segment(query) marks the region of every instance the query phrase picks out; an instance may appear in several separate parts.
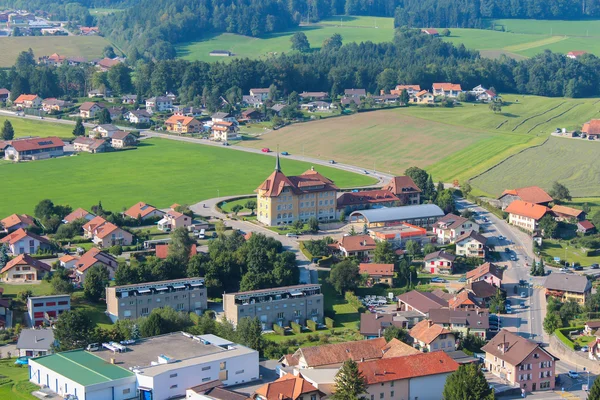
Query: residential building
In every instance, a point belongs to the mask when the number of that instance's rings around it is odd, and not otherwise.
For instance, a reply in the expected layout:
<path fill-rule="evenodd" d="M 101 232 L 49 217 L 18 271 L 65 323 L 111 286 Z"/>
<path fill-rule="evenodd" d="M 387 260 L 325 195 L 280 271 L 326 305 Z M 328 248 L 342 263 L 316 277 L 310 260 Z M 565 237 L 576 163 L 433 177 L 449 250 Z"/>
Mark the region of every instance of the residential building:
<path fill-rule="evenodd" d="M 95 245 L 101 248 L 108 248 L 116 245 L 127 246 L 131 245 L 133 241 L 133 235 L 126 231 L 109 222 L 106 222 L 95 229 L 92 241 Z"/>
<path fill-rule="evenodd" d="M 126 109 L 122 107 L 110 107 L 106 109 L 108 109 L 110 117 L 112 121 L 118 120 L 122 120 L 125 112 L 126 112 Z"/>
<path fill-rule="evenodd" d="M 467 272 L 466 277 L 467 283 L 470 284 L 475 282 L 484 281 L 498 288 L 500 288 L 502 284 L 503 276 L 503 270 L 493 263 L 487 262 L 472 270 Z"/>
<path fill-rule="evenodd" d="M 149 113 L 147 111 L 143 110 L 134 110 L 127 112 L 124 114 L 124 118 L 128 121 L 133 124 L 149 124 L 151 121 L 151 117 Z"/>
<path fill-rule="evenodd" d="M 213 380 L 187 389 L 185 398 L 188 400 L 248 400 L 248 396 L 225 388 L 220 380 Z"/>
<path fill-rule="evenodd" d="M 597 330 L 600 329 L 600 321 L 598 320 L 590 320 L 585 323 L 584 328 L 584 334 L 589 335 L 595 335 Z"/>
<path fill-rule="evenodd" d="M 80 31 L 81 35 L 87 36 L 96 35 L 99 33 L 99 28 L 97 27 L 82 27 L 84 26 L 80 27 Z"/>
<path fill-rule="evenodd" d="M 169 245 L 167 244 L 156 244 L 155 249 L 155 256 L 160 259 L 165 259 L 168 257 L 169 251 Z M 197 246 L 195 243 L 191 244 L 190 249 L 189 256 L 192 257 L 198 254 L 198 251 Z"/>
<path fill-rule="evenodd" d="M 96 399 L 130 400 L 139 398 L 137 392 L 136 378 L 134 373 L 120 366 L 105 361 L 93 353 L 82 350 L 75 350 L 29 359 L 30 376 L 29 381 L 37 385 L 42 386 L 64 398 Z"/>
<path fill-rule="evenodd" d="M 185 134 L 198 133 L 202 131 L 202 125 L 199 121 L 192 117 L 182 116 L 177 115 L 173 115 L 165 121 L 167 131 L 181 134 Z"/>
<path fill-rule="evenodd" d="M 38 96 L 34 94 L 20 94 L 13 102 L 13 106 L 18 109 L 31 108 L 38 108 L 42 106 L 42 99 Z"/>
<path fill-rule="evenodd" d="M 495 101 L 498 97 L 496 93 L 495 92 L 485 88 L 481 85 L 478 85 L 469 92 L 474 96 L 477 101 L 484 102 L 488 102 Z"/>
<path fill-rule="evenodd" d="M 58 346 L 58 342 L 54 337 L 54 333 L 52 328 L 48 328 L 44 329 L 22 329 L 19 335 L 16 347 L 18 352 L 18 357 L 37 357 L 52 354 L 54 346 Z"/>
<path fill-rule="evenodd" d="M 101 124 L 103 125 L 98 125 L 92 129 L 91 133 L 90 131 L 90 136 L 92 136 L 92 131 L 95 136 L 99 135 L 101 137 L 106 138 L 110 138 L 112 137 L 114 133 L 118 132 L 120 130 L 115 125 L 109 124 Z"/>
<path fill-rule="evenodd" d="M 437 29 L 431 28 L 424 28 L 426 29 L 421 29 L 421 33 L 422 32 L 428 35 L 435 36 L 439 36 L 439 31 L 438 33 Z"/>
<path fill-rule="evenodd" d="M 577 232 L 585 234 L 593 233 L 596 229 L 593 223 L 587 220 L 583 220 L 585 221 L 579 221 L 577 224 Z"/>
<path fill-rule="evenodd" d="M 108 71 L 114 66 L 121 63 L 122 61 L 123 60 L 118 57 L 114 58 L 110 58 L 106 57 L 95 63 L 98 69 L 99 69 L 103 72 L 107 72 Z"/>
<path fill-rule="evenodd" d="M 127 217 L 135 219 L 141 218 L 142 220 L 150 218 L 156 218 L 164 216 L 164 212 L 150 205 L 143 202 L 138 202 L 123 213 Z"/>
<path fill-rule="evenodd" d="M 428 254 L 424 257 L 424 270 L 432 274 L 452 274 L 455 260 L 456 260 L 456 256 L 443 250 L 439 250 L 432 253 Z"/>
<path fill-rule="evenodd" d="M 435 100 L 435 96 L 430 92 L 426 90 L 421 90 L 421 91 L 417 93 L 411 98 L 411 102 L 413 103 L 422 104 L 434 104 Z"/>
<path fill-rule="evenodd" d="M 408 95 L 411 97 L 415 95 L 420 92 L 421 92 L 421 88 L 420 85 L 406 85 L 402 84 L 404 85 L 397 85 L 394 89 L 390 90 L 390 94 L 398 95 L 399 96 L 401 95 L 403 90 L 406 90 Z"/>
<path fill-rule="evenodd" d="M 400 101 L 400 97 L 399 95 L 391 94 L 382 94 L 384 95 L 377 96 L 373 96 L 372 98 L 376 104 L 392 104 L 396 103 Z"/>
<path fill-rule="evenodd" d="M 118 267 L 118 262 L 116 258 L 110 254 L 104 252 L 97 248 L 91 248 L 74 262 L 75 273 L 74 274 L 74 281 L 81 284 L 85 283 L 85 279 L 88 272 L 92 267 L 97 266 L 104 267 L 108 271 L 110 280 L 114 278 L 116 270 Z"/>
<path fill-rule="evenodd" d="M 103 224 L 108 222 L 102 217 L 98 216 L 97 216 L 93 218 L 88 222 L 89 223 L 84 224 L 82 228 L 84 232 L 83 237 L 89 239 L 93 238 L 93 237 L 97 228 Z"/>
<path fill-rule="evenodd" d="M 364 376 L 367 384 L 367 390 L 366 399 L 401 399 L 436 400 L 440 399 L 448 376 L 459 368 L 459 364 L 444 352 L 429 353 L 362 362 L 358 365 L 360 373 Z"/>
<path fill-rule="evenodd" d="M 217 112 L 211 115 L 211 121 L 213 124 L 217 123 L 226 122 L 230 122 L 237 125 L 237 121 L 236 118 L 225 112 Z"/>
<path fill-rule="evenodd" d="M 238 132 L 238 126 L 232 122 L 224 121 L 214 123 L 211 128 L 211 139 L 213 140 L 225 142 L 232 140 L 240 139 L 242 137 Z"/>
<path fill-rule="evenodd" d="M 259 108 L 262 107 L 263 103 L 263 99 L 261 97 L 257 96 L 247 95 L 243 95 L 242 102 L 244 105 L 255 108 Z"/>
<path fill-rule="evenodd" d="M 4 144 L 4 159 L 14 161 L 23 161 L 47 159 L 62 156 L 64 153 L 64 143 L 57 137 L 47 137 L 45 138 L 34 138 L 13 140 L 8 144 Z"/>
<path fill-rule="evenodd" d="M 59 111 L 64 111 L 64 109 L 72 106 L 72 103 L 64 100 L 60 100 L 55 98 L 47 98 L 42 101 L 42 108 L 44 111 L 49 113 L 54 111 L 61 112 Z"/>
<path fill-rule="evenodd" d="M 455 84 L 445 82 L 447 83 L 433 83 L 433 95 L 438 96 L 450 98 L 456 98 L 459 94 L 463 92 L 460 84 Z"/>
<path fill-rule="evenodd" d="M 340 101 L 341 105 L 346 106 L 344 107 L 349 107 L 353 104 L 357 107 L 361 105 L 362 101 L 360 97 L 356 96 L 343 96 Z"/>
<path fill-rule="evenodd" d="M 204 278 L 187 278 L 118 286 L 107 286 L 106 293 L 107 313 L 113 322 L 120 319 L 136 319 L 140 317 L 149 315 L 153 309 L 169 306 L 177 311 L 188 312 L 194 312 L 199 315 L 207 308 L 207 294 Z"/>
<path fill-rule="evenodd" d="M 553 390 L 555 386 L 555 363 L 558 359 L 551 354 L 537 343 L 510 331 L 503 329 L 482 348 L 486 355 L 484 363 L 486 368 L 494 375 L 507 380 L 510 384 L 518 386 L 525 392 L 531 392 L 539 390 Z"/>
<path fill-rule="evenodd" d="M 389 183 L 383 187 L 383 190 L 386 190 L 394 194 L 400 201 L 400 205 L 416 205 L 420 204 L 420 197 L 421 191 L 411 178 L 408 176 L 396 176 L 391 179 Z"/>
<path fill-rule="evenodd" d="M 516 200 L 503 210 L 509 214 L 509 223 L 530 232 L 534 232 L 538 230 L 538 226 L 539 220 L 545 216 L 550 210 L 548 207 L 541 205 L 520 200 Z"/>
<path fill-rule="evenodd" d="M 431 309 L 429 315 L 429 319 L 432 323 L 440 326 L 452 332 L 460 332 L 464 335 L 471 334 L 485 339 L 487 331 L 489 328 L 489 312 L 485 310 L 455 310 L 447 308 L 442 308 L 440 309 Z"/>
<path fill-rule="evenodd" d="M 136 104 L 138 95 L 134 94 L 128 94 L 122 96 L 121 99 L 122 104 L 132 105 Z"/>
<path fill-rule="evenodd" d="M 479 228 L 478 224 L 466 218 L 450 213 L 437 220 L 433 228 L 433 232 L 437 238 L 437 242 L 441 244 L 453 243 L 459 237 L 471 231 L 479 232 Z"/>
<path fill-rule="evenodd" d="M 39 281 L 47 274 L 51 271 L 51 267 L 43 262 L 35 259 L 27 254 L 22 254 L 7 262 L 0 272 L 3 281 L 9 283 L 15 283 Z"/>
<path fill-rule="evenodd" d="M 586 214 L 583 210 L 581 210 L 561 205 L 554 205 L 550 211 L 555 217 L 559 221 L 568 221 L 572 220 L 581 221 L 585 220 Z"/>
<path fill-rule="evenodd" d="M 485 259 L 486 255 L 486 248 L 487 238 L 480 234 L 475 231 L 470 231 L 456 238 L 455 242 L 456 246 L 456 255 L 467 257 L 471 257 Z"/>
<path fill-rule="evenodd" d="M 359 266 L 359 270 L 361 275 L 368 275 L 367 284 L 369 286 L 377 284 L 384 284 L 390 287 L 394 287 L 393 281 L 394 273 L 394 264 L 379 264 L 361 263 Z"/>
<path fill-rule="evenodd" d="M 250 97 L 251 96 L 260 97 L 262 101 L 267 100 L 269 93 L 269 88 L 254 88 L 249 90 Z"/>
<path fill-rule="evenodd" d="M 192 224 L 192 218 L 187 215 L 181 213 L 173 210 L 169 210 L 158 223 L 158 228 L 159 230 L 168 232 L 176 229 L 182 227 L 186 228 Z"/>
<path fill-rule="evenodd" d="M 347 97 L 366 97 L 367 94 L 365 89 L 357 89 L 351 88 L 353 89 L 345 89 L 344 94 Z"/>
<path fill-rule="evenodd" d="M 489 308 L 490 303 L 492 299 L 496 296 L 499 290 L 503 292 L 505 291 L 484 280 L 469 283 L 463 288 L 458 291 L 459 295 L 462 291 L 466 291 L 472 295 L 472 299 L 477 304 L 484 308 Z"/>
<path fill-rule="evenodd" d="M 406 328 L 406 318 L 392 313 L 377 313 L 362 313 L 360 323 L 360 332 L 364 337 L 366 339 L 371 339 L 383 337 L 386 328 L 393 326 L 399 328 Z"/>
<path fill-rule="evenodd" d="M 69 311 L 71 307 L 70 295 L 53 295 L 47 296 L 27 297 L 27 314 L 29 322 L 31 326 L 39 326 L 52 323 L 57 318 L 65 311 Z"/>
<path fill-rule="evenodd" d="M 593 119 L 583 124 L 581 131 L 582 137 L 590 139 L 597 139 L 600 135 L 600 119 Z"/>
<path fill-rule="evenodd" d="M 10 100 L 10 94 L 11 94 L 10 90 L 9 90 L 5 88 L 0 88 L 0 102 L 5 103 Z"/>
<path fill-rule="evenodd" d="M 417 324 L 408 332 L 414 341 L 413 345 L 417 348 L 424 352 L 447 351 L 456 351 L 456 339 L 454 333 L 440 325 L 435 324 L 430 320 L 423 320 Z"/>
<path fill-rule="evenodd" d="M 33 233 L 25 231 L 23 228 L 19 228 L 19 229 L 10 233 L 0 240 L 0 243 L 7 245 L 10 253 L 15 256 L 25 254 L 25 253 L 34 254 L 38 252 L 38 250 L 48 250 L 52 248 L 51 242 L 46 238 Z"/>
<path fill-rule="evenodd" d="M 91 119 L 95 118 L 98 113 L 103 109 L 105 108 L 102 104 L 93 102 L 84 102 L 79 108 L 79 116 L 82 118 L 87 119 Z"/>
<path fill-rule="evenodd" d="M 227 293 L 223 295 L 224 316 L 236 326 L 241 318 L 248 317 L 252 318 L 256 317 L 260 320 L 263 330 L 271 330 L 274 324 L 284 327 L 293 322 L 304 325 L 308 319 L 322 324 L 324 316 L 324 300 L 320 284 L 308 284 L 233 293 Z"/>
<path fill-rule="evenodd" d="M 336 250 L 344 257 L 354 257 L 360 261 L 367 263 L 371 261 L 376 247 L 375 241 L 368 235 L 351 235 L 347 236 L 344 236 L 334 244 Z"/>
<path fill-rule="evenodd" d="M 386 359 L 415 354 L 415 349 L 408 345 L 396 339 L 391 340 L 389 343 L 382 337 L 374 339 L 307 347 L 301 347 L 292 354 L 285 355 L 280 360 L 281 364 L 286 367 L 296 367 L 301 371 L 309 369 L 316 369 L 320 372 L 328 369 L 339 368 L 346 360 L 350 359 L 362 363 L 371 360 Z"/>
<path fill-rule="evenodd" d="M 76 268 L 76 263 L 79 259 L 79 257 L 68 254 L 65 254 L 65 255 L 59 258 L 59 260 L 60 266 L 66 269 L 72 269 Z"/>
<path fill-rule="evenodd" d="M 368 228 L 374 228 L 390 226 L 394 226 L 400 223 L 407 223 L 418 227 L 425 228 L 433 227 L 437 220 L 445 215 L 442 209 L 434 204 L 420 204 L 415 205 L 355 211 L 351 213 L 348 219 L 350 223 L 357 224 L 361 229 L 366 224 Z"/>
<path fill-rule="evenodd" d="M 160 96 L 156 97 L 152 97 L 146 100 L 145 104 L 146 108 L 146 111 L 152 114 L 156 112 L 164 112 L 171 111 L 173 107 L 173 103 L 172 99 L 166 96 Z"/>
<path fill-rule="evenodd" d="M 567 57 L 572 59 L 576 59 L 587 53 L 586 51 L 570 51 L 567 53 Z"/>
<path fill-rule="evenodd" d="M 35 226 L 35 222 L 33 217 L 29 215 L 25 214 L 13 214 L 1 220 L 0 221 L 0 229 L 2 229 L 4 233 L 10 233 L 15 231 L 19 229 L 26 229 L 30 227 Z"/>
<path fill-rule="evenodd" d="M 536 186 L 530 186 L 521 188 L 505 190 L 498 198 L 501 204 L 503 210 L 516 200 L 520 200 L 524 202 L 546 206 L 553 201 L 552 197 L 542 189 Z"/>
<path fill-rule="evenodd" d="M 380 189 L 371 190 L 352 192 L 345 192 L 340 195 L 337 200 L 337 209 L 338 213 L 344 212 L 347 215 L 356 210 L 362 210 L 371 208 L 392 207 L 400 204 L 399 198 L 389 191 Z"/>
<path fill-rule="evenodd" d="M 299 96 L 303 101 L 323 101 L 328 99 L 329 97 L 329 93 L 325 92 L 303 92 L 299 94 Z"/>
<path fill-rule="evenodd" d="M 338 189 L 333 182 L 316 171 L 312 168 L 298 176 L 287 176 L 281 171 L 279 155 L 277 155 L 275 170 L 256 190 L 257 194 L 257 221 L 265 225 L 272 226 L 291 224 L 298 220 L 307 222 L 312 216 L 320 221 L 334 220 L 336 216 L 336 200 Z"/>
<path fill-rule="evenodd" d="M 311 384 L 301 377 L 291 374 L 287 374 L 274 381 L 266 384 L 257 389 L 251 397 L 251 399 L 258 400 L 318 400 L 325 395 Z"/>
<path fill-rule="evenodd" d="M 458 293 L 454 294 L 452 298 L 448 299 L 448 307 L 453 310 L 475 310 L 483 308 L 482 306 L 471 292 L 466 290 L 463 290 Z"/>
<path fill-rule="evenodd" d="M 252 122 L 255 121 L 260 121 L 262 118 L 262 114 L 257 110 L 253 108 L 249 108 L 249 109 L 243 111 L 241 114 L 242 119 Z"/>
<path fill-rule="evenodd" d="M 71 223 L 76 220 L 80 219 L 84 219 L 88 221 L 91 221 L 95 216 L 95 215 L 82 208 L 78 208 L 66 216 L 64 218 L 62 222 L 66 224 Z"/>
<path fill-rule="evenodd" d="M 300 105 L 300 109 L 302 109 L 310 112 L 317 111 L 328 111 L 332 109 L 332 108 L 336 108 L 335 104 L 323 101 L 313 101 L 308 103 L 304 103 Z"/>
<path fill-rule="evenodd" d="M 118 131 L 113 134 L 111 141 L 111 147 L 118 149 L 129 147 L 135 147 L 137 144 L 137 137 L 130 132 L 124 131 Z"/>
<path fill-rule="evenodd" d="M 75 152 L 101 153 L 106 152 L 112 150 L 110 143 L 110 141 L 103 139 L 96 139 L 88 137 L 77 137 L 73 142 L 73 147 Z"/>
<path fill-rule="evenodd" d="M 592 286 L 586 275 L 566 274 L 555 273 L 549 275 L 546 279 L 543 286 L 546 288 L 546 296 L 552 296 L 563 302 L 572 300 L 581 305 L 584 304 L 587 298 L 591 293 Z"/>
<path fill-rule="evenodd" d="M 398 304 L 398 308 L 402 311 L 416 311 L 425 316 L 427 316 L 431 309 L 445 308 L 448 307 L 448 301 L 429 292 L 421 292 L 414 290 L 397 296 Z"/>
<path fill-rule="evenodd" d="M 89 98 L 103 98 L 110 95 L 111 93 L 110 89 L 104 88 L 102 90 L 98 89 L 93 89 L 89 90 L 87 94 Z"/>

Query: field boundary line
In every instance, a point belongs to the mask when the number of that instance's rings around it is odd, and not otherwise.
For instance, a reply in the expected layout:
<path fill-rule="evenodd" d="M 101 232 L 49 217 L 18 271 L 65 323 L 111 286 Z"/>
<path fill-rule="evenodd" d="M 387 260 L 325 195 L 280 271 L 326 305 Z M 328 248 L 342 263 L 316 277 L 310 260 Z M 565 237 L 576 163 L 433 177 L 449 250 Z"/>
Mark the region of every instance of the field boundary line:
<path fill-rule="evenodd" d="M 535 125 L 530 129 L 526 132 L 529 133 L 533 130 L 539 126 L 549 122 L 554 119 L 559 117 L 565 114 L 581 104 L 582 103 L 579 103 L 574 105 L 568 109 L 550 118 L 545 121 L 539 123 Z"/>
<path fill-rule="evenodd" d="M 507 121 L 508 123 L 508 119 L 507 119 L 503 121 L 495 128 L 498 129 L 503 126 Z"/>
<path fill-rule="evenodd" d="M 543 112 L 526 118 L 515 126 L 512 130 L 513 132 L 519 127 L 529 120 L 541 116 L 558 108 L 565 104 L 565 102 L 561 102 L 556 106 L 549 109 Z"/>

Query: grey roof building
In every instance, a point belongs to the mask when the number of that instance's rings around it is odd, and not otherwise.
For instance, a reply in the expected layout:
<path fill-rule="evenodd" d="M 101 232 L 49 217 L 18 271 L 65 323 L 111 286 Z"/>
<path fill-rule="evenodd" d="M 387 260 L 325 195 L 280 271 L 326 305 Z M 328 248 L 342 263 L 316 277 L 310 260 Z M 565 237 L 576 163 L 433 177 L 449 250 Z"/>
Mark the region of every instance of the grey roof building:
<path fill-rule="evenodd" d="M 557 273 L 553 273 L 548 276 L 544 284 L 547 296 L 554 296 L 563 301 L 573 300 L 581 304 L 585 302 L 586 298 L 591 292 L 591 283 L 585 275 L 569 274 Z"/>
<path fill-rule="evenodd" d="M 404 222 L 423 227 L 431 227 L 440 218 L 444 216 L 443 210 L 435 204 L 421 204 L 415 205 L 365 210 L 355 211 L 350 214 L 349 219 L 350 223 L 365 223 L 370 227 L 378 227 L 385 226 L 399 222 Z"/>
<path fill-rule="evenodd" d="M 41 356 L 52 353 L 52 346 L 57 341 L 55 341 L 53 329 L 50 328 L 46 329 L 23 329 L 20 333 L 16 348 L 19 352 L 19 356 L 25 356 L 34 357 Z"/>

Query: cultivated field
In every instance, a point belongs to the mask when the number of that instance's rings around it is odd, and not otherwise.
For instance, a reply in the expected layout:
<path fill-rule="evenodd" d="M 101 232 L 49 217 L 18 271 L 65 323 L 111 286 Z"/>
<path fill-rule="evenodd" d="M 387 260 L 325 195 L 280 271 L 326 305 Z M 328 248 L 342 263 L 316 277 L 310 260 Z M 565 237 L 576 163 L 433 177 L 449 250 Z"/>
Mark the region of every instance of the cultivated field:
<path fill-rule="evenodd" d="M 110 43 L 102 37 L 98 36 L 34 36 L 29 37 L 4 37 L 0 38 L 0 67 L 9 67 L 13 66 L 20 52 L 32 49 L 36 58 L 57 53 L 61 55 L 70 57 L 75 56 L 82 56 L 90 59 L 102 57 L 103 48 Z"/>
<path fill-rule="evenodd" d="M 344 16 L 322 21 L 314 25 L 299 27 L 293 30 L 273 34 L 258 38 L 226 33 L 215 36 L 210 39 L 188 43 L 178 46 L 178 56 L 188 60 L 215 61 L 227 61 L 234 57 L 210 57 L 209 52 L 216 49 L 232 51 L 238 57 L 259 58 L 278 53 L 291 51 L 290 37 L 296 32 L 301 31 L 305 33 L 312 47 L 317 49 L 321 47 L 322 42 L 336 33 L 341 34 L 345 43 L 370 41 L 375 42 L 384 42 L 393 40 L 394 31 L 392 18 L 370 17 L 354 17 Z"/>
<path fill-rule="evenodd" d="M 577 197 L 587 197 L 600 196 L 600 160 L 598 156 L 600 152 L 600 142 L 552 137 L 542 146 L 529 149 L 508 159 L 496 167 L 473 180 L 473 185 L 489 194 L 498 195 L 506 188 L 519 187 L 537 185 L 545 189 L 550 189 L 554 180 L 564 183 L 569 189 L 572 196 Z"/>
<path fill-rule="evenodd" d="M 15 137 L 34 136 L 44 137 L 55 136 L 66 139 L 72 139 L 73 137 L 72 133 L 75 125 L 56 123 L 51 123 L 18 117 L 6 117 L 0 114 L 0 126 L 3 126 L 5 120 L 10 120 L 15 132 Z"/>
<path fill-rule="evenodd" d="M 56 203 L 87 208 L 101 200 L 106 209 L 117 211 L 143 200 L 158 207 L 168 207 L 171 203 L 191 204 L 211 197 L 251 193 L 273 170 L 275 158 L 217 147 L 197 145 L 163 139 L 144 140 L 137 150 L 100 154 L 81 154 L 77 156 L 17 164 L 1 164 L 0 168 L 3 186 L 10 189 L 10 196 L 0 196 L 0 215 L 4 216 L 13 213 L 31 213 L 41 198 L 50 198 Z M 375 181 L 369 177 L 318 165 L 317 170 L 335 181 L 338 186 L 343 187 L 371 184 Z M 282 168 L 287 175 L 299 174 L 310 168 L 311 164 L 283 159 Z"/>

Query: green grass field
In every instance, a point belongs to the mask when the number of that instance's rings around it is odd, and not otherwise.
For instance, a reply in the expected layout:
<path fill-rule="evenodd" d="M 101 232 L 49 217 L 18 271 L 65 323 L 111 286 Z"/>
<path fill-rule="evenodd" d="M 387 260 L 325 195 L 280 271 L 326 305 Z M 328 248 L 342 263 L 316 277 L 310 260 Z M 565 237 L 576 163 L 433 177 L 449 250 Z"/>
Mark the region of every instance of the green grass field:
<path fill-rule="evenodd" d="M 29 382 L 29 370 L 27 366 L 14 365 L 15 360 L 14 356 L 13 358 L 0 360 L 0 375 L 3 379 L 0 385 L 0 398 L 5 399 L 24 399 L 28 400 L 37 398 L 30 394 L 39 387 Z M 6 357 L 5 353 L 2 357 Z"/>
<path fill-rule="evenodd" d="M 191 204 L 211 197 L 251 193 L 274 169 L 274 157 L 253 154 L 217 147 L 196 145 L 168 140 L 152 139 L 143 142 L 137 150 L 98 154 L 81 154 L 76 156 L 25 163 L 0 165 L 4 187 L 10 188 L 11 196 L 0 196 L 0 216 L 15 213 L 32 212 L 36 204 L 43 198 L 51 198 L 55 203 L 87 208 L 101 200 L 104 208 L 119 211 L 139 201 L 144 201 L 159 207 L 167 207 L 173 203 Z M 332 168 L 318 166 L 317 170 L 335 181 L 339 187 L 348 187 L 374 183 L 372 178 Z M 311 164 L 283 159 L 282 164 L 283 171 L 290 175 L 301 173 L 310 168 Z"/>
<path fill-rule="evenodd" d="M 312 47 L 316 49 L 320 48 L 324 40 L 330 37 L 335 33 L 341 34 L 345 43 L 354 42 L 384 42 L 393 40 L 394 31 L 392 18 L 343 16 L 325 20 L 313 25 L 299 27 L 292 30 L 268 35 L 258 38 L 226 33 L 215 36 L 208 39 L 182 44 L 177 47 L 178 56 L 188 60 L 213 61 L 227 61 L 235 57 L 212 57 L 208 54 L 213 50 L 230 50 L 238 57 L 258 58 L 280 53 L 291 51 L 290 39 L 293 34 L 300 31 L 305 33 Z"/>
<path fill-rule="evenodd" d="M 600 196 L 600 160 L 598 156 L 600 152 L 600 143 L 596 141 L 592 142 L 581 140 L 551 137 L 546 143 L 539 147 L 529 149 L 513 157 L 473 180 L 472 184 L 483 191 L 498 196 L 504 189 L 509 188 L 537 185 L 545 189 L 550 189 L 554 181 L 559 181 L 568 187 L 572 196 L 577 197 L 591 197 Z"/>
<path fill-rule="evenodd" d="M 102 52 L 105 46 L 111 43 L 104 38 L 99 36 L 29 36 L 25 37 L 4 37 L 0 38 L 0 67 L 9 67 L 13 66 L 19 53 L 30 48 L 32 49 L 36 58 L 43 56 L 48 56 L 56 52 L 61 55 L 69 57 L 78 56 L 86 57 L 89 59 L 102 57 Z"/>
<path fill-rule="evenodd" d="M 34 136 L 44 137 L 53 136 L 57 136 L 64 139 L 72 139 L 73 137 L 72 133 L 75 125 L 73 125 L 58 123 L 52 123 L 27 119 L 20 117 L 10 117 L 0 116 L 0 125 L 3 125 L 5 120 L 10 120 L 15 132 L 15 137 Z"/>
<path fill-rule="evenodd" d="M 546 255 L 553 257 L 559 257 L 564 264 L 565 259 L 568 263 L 579 262 L 583 266 L 589 266 L 594 263 L 600 263 L 600 256 L 588 257 L 583 253 L 581 249 L 575 248 L 571 246 L 565 246 L 567 242 L 555 240 L 544 240 L 543 245 L 542 252 Z"/>

